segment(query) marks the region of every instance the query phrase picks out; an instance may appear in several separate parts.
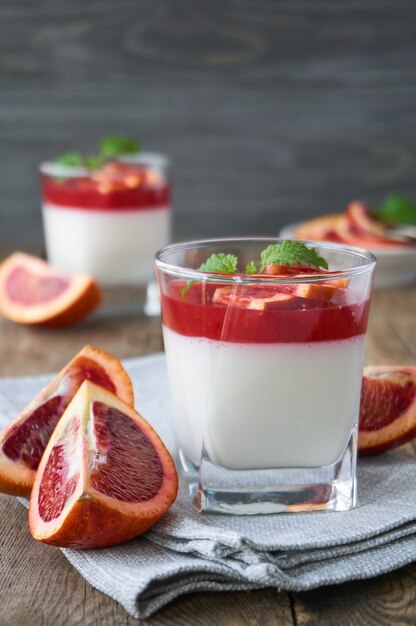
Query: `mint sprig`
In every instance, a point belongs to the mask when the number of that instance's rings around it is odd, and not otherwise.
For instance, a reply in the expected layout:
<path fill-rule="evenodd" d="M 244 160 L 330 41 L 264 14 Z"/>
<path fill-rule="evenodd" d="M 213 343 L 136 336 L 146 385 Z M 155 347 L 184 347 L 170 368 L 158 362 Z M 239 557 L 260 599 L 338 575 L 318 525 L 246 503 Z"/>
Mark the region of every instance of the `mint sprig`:
<path fill-rule="evenodd" d="M 246 266 L 245 270 L 245 274 L 252 275 L 258 273 L 258 271 L 257 264 L 253 261 L 249 261 Z"/>
<path fill-rule="evenodd" d="M 232 274 L 237 272 L 238 259 L 235 255 L 229 254 L 220 253 L 216 254 L 212 254 L 199 268 L 200 271 L 211 273 Z"/>
<path fill-rule="evenodd" d="M 104 164 L 105 160 L 102 156 L 98 155 L 92 155 L 84 157 L 84 167 L 86 167 L 90 170 L 96 170 L 98 169 Z"/>
<path fill-rule="evenodd" d="M 293 264 L 311 266 L 311 267 L 328 269 L 328 264 L 326 260 L 318 255 L 315 249 L 309 248 L 300 242 L 292 240 L 286 240 L 279 244 L 270 244 L 261 254 L 262 267 L 260 271 L 263 272 L 266 266 L 274 264 L 279 265 L 283 264 L 289 266 Z"/>
<path fill-rule="evenodd" d="M 235 255 L 229 254 L 220 253 L 216 254 L 212 254 L 205 262 L 204 261 L 198 269 L 205 272 L 209 273 L 232 274 L 237 272 L 238 259 Z M 184 296 L 192 285 L 198 281 L 194 280 L 189 280 L 183 288 L 179 292 L 181 296 Z"/>
<path fill-rule="evenodd" d="M 100 155 L 106 159 L 110 159 L 124 155 L 137 154 L 140 149 L 138 143 L 131 139 L 121 135 L 110 135 L 103 138 L 100 143 Z"/>
<path fill-rule="evenodd" d="M 72 167 L 80 167 L 84 166 L 84 158 L 80 153 L 76 152 L 69 152 L 60 156 L 55 159 L 55 163 L 65 166 Z"/>
<path fill-rule="evenodd" d="M 69 167 L 84 167 L 90 170 L 94 170 L 98 169 L 108 160 L 114 159 L 122 156 L 136 154 L 140 152 L 140 148 L 138 143 L 132 139 L 121 135 L 110 135 L 101 139 L 98 152 L 91 155 L 84 155 L 78 152 L 69 152 L 60 156 L 55 159 L 55 163 Z"/>
<path fill-rule="evenodd" d="M 388 225 L 398 225 L 407 224 L 416 225 L 416 203 L 409 199 L 403 196 L 391 194 L 384 201 L 380 208 L 376 212 L 377 219 Z"/>

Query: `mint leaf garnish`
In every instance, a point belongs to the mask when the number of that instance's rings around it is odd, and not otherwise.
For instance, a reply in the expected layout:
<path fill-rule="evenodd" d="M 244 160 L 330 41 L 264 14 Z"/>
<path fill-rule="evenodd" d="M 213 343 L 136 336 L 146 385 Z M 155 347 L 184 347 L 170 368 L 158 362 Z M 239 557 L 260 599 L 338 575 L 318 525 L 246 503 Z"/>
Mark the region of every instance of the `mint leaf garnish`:
<path fill-rule="evenodd" d="M 382 205 L 376 213 L 377 218 L 385 224 L 395 225 L 408 224 L 416 225 L 416 203 L 405 197 L 398 195 L 394 195 L 392 194 L 387 197 Z"/>
<path fill-rule="evenodd" d="M 212 254 L 198 269 L 202 271 L 210 273 L 231 274 L 236 273 L 237 269 L 238 259 L 235 255 L 221 253 L 217 254 Z M 185 296 L 191 285 L 199 281 L 196 280 L 189 280 L 183 288 L 179 292 L 181 296 Z"/>
<path fill-rule="evenodd" d="M 99 168 L 108 160 L 124 155 L 137 154 L 140 150 L 138 143 L 131 139 L 120 135 L 110 135 L 101 140 L 99 148 L 99 153 L 88 156 L 85 156 L 78 152 L 70 152 L 60 156 L 55 159 L 55 163 L 70 167 L 85 167 L 91 170 L 95 170 Z"/>
<path fill-rule="evenodd" d="M 248 275 L 255 274 L 258 272 L 257 265 L 254 261 L 251 261 L 247 263 L 245 270 L 245 274 L 250 274 Z"/>
<path fill-rule="evenodd" d="M 238 260 L 235 255 L 229 254 L 220 253 L 218 254 L 212 254 L 199 268 L 200 272 L 201 271 L 212 273 L 228 274 L 232 274 L 237 272 L 237 268 Z"/>
<path fill-rule="evenodd" d="M 104 161 L 103 157 L 102 157 L 98 155 L 92 155 L 85 157 L 84 162 L 86 167 L 91 170 L 95 170 L 100 168 L 103 165 Z"/>
<path fill-rule="evenodd" d="M 138 143 L 131 139 L 120 135 L 111 135 L 102 139 L 100 143 L 100 154 L 107 159 L 110 159 L 118 156 L 138 153 L 140 149 Z"/>
<path fill-rule="evenodd" d="M 55 159 L 55 163 L 65 166 L 72 167 L 82 167 L 84 164 L 84 160 L 81 154 L 77 152 L 70 152 L 60 156 Z"/>
<path fill-rule="evenodd" d="M 261 254 L 262 265 L 261 272 L 266 265 L 274 264 L 278 265 L 282 264 L 289 265 L 295 264 L 312 266 L 318 269 L 323 268 L 328 269 L 328 264 L 325 259 L 319 256 L 314 248 L 309 248 L 300 242 L 292 240 L 286 240 L 279 244 L 270 244 Z"/>

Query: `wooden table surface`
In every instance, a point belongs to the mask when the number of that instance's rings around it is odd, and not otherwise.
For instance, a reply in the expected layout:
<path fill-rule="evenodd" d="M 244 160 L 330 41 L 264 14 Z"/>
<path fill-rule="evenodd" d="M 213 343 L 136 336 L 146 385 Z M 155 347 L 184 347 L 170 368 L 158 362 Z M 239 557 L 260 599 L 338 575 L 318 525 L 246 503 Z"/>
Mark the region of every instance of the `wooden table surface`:
<path fill-rule="evenodd" d="M 272 589 L 253 592 L 218 593 L 196 593 L 178 599 L 144 623 L 153 625 L 168 624 L 205 626 L 212 625 L 300 625 L 321 623 L 336 626 L 347 624 L 395 625 L 416 623 L 416 564 L 369 581 L 359 581 L 303 593 L 279 593 Z M 137 623 L 116 602 L 91 587 L 69 563 L 58 549 L 35 542 L 29 534 L 26 511 L 13 497 L 0 496 L 0 626 L 112 625 Z M 77 328 L 52 332 L 16 326 L 4 320 L 0 320 L 0 376 L 18 376 L 43 373 L 58 369 L 86 343 L 91 343 L 111 352 L 121 359 L 162 350 L 162 339 L 159 321 L 136 317 L 93 320 Z M 406 290 L 377 292 L 373 299 L 367 348 L 367 362 L 385 364 L 416 364 L 416 333 L 415 328 L 416 288 Z M 402 452 L 414 455 L 416 450 L 411 443 Z"/>

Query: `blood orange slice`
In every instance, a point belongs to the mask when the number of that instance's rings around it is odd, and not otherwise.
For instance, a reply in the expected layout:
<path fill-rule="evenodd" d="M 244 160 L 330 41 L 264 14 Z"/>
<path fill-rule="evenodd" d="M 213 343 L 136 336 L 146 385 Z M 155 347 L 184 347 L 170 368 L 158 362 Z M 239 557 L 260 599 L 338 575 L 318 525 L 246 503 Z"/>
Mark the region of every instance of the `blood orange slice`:
<path fill-rule="evenodd" d="M 345 288 L 349 285 L 349 279 L 330 279 L 333 272 L 328 271 L 327 273 L 329 280 L 321 281 L 323 282 L 294 284 L 288 288 L 290 292 L 299 297 L 309 299 L 328 302 L 333 298 L 337 291 L 338 287 Z M 265 266 L 265 274 L 269 276 L 280 276 L 284 278 L 295 277 L 303 277 L 307 278 L 313 275 L 323 275 L 323 270 L 308 266 L 302 266 L 294 264 L 289 266 L 284 264 L 273 264 Z"/>
<path fill-rule="evenodd" d="M 296 276 L 307 276 L 311 274 L 316 274 L 321 273 L 321 270 L 311 266 L 294 264 L 289 265 L 283 264 L 270 264 L 265 266 L 265 274 L 271 276 L 280 276 L 284 278 L 288 278 Z"/>
<path fill-rule="evenodd" d="M 133 405 L 133 391 L 130 379 L 120 362 L 110 354 L 87 345 L 55 377 L 50 384 L 46 387 L 28 404 L 14 421 L 0 433 L 0 492 L 16 495 L 29 495 L 32 487 L 36 471 L 47 443 L 57 423 L 73 397 L 85 379 L 90 380 L 113 392 L 129 404 Z"/>
<path fill-rule="evenodd" d="M 31 496 L 29 514 L 29 527 L 34 538 L 46 543 L 73 548 L 93 548 L 109 546 L 126 541 L 144 532 L 162 516 L 173 503 L 177 494 L 178 480 L 174 462 L 158 435 L 138 413 L 111 393 L 86 380 L 71 402 L 51 437 L 39 466 Z"/>
<path fill-rule="evenodd" d="M 361 454 L 375 454 L 396 447 L 413 439 L 416 435 L 416 367 L 406 366 L 370 366 L 364 369 L 361 398 L 358 445 Z"/>
<path fill-rule="evenodd" d="M 303 283 L 295 286 L 293 293 L 298 296 L 304 298 L 327 302 L 330 301 L 338 290 L 338 287 L 334 285 L 320 283 Z"/>
<path fill-rule="evenodd" d="M 237 287 L 231 287 L 217 288 L 214 293 L 213 300 L 214 303 L 227 305 L 247 309 L 261 311 L 292 306 L 296 303 L 297 299 L 292 294 L 279 292 L 272 288 L 253 285 L 236 288 Z"/>
<path fill-rule="evenodd" d="M 102 298 L 100 289 L 92 277 L 87 275 L 69 275 L 55 270 L 46 262 L 36 257 L 22 253 L 16 252 L 2 262 L 0 266 L 0 311 L 7 319 L 19 323 L 43 326 L 67 326 L 79 321 L 85 317 L 100 304 Z"/>

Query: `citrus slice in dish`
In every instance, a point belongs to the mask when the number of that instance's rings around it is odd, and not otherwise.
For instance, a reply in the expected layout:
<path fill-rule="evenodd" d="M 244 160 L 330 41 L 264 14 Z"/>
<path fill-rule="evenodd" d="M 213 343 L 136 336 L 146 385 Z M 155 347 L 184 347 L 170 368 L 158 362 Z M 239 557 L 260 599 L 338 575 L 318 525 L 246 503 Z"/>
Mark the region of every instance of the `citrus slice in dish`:
<path fill-rule="evenodd" d="M 343 214 L 331 214 L 315 218 L 302 223 L 297 226 L 294 233 L 294 237 L 298 239 L 318 241 L 338 241 L 339 239 L 337 232 L 340 222 L 346 220 Z"/>
<path fill-rule="evenodd" d="M 126 541 L 144 532 L 166 512 L 177 496 L 178 480 L 173 460 L 158 435 L 136 411 L 108 391 L 86 380 L 67 408 L 51 437 L 39 466 L 31 496 L 29 514 L 29 526 L 34 539 L 62 547 L 81 548 L 95 548 L 113 545 Z"/>
<path fill-rule="evenodd" d="M 0 313 L 9 320 L 18 323 L 43 326 L 66 326 L 76 323 L 88 315 L 100 304 L 102 297 L 100 288 L 91 276 L 85 275 L 71 275 L 57 271 L 46 262 L 36 257 L 24 253 L 16 252 L 3 261 L 0 266 Z"/>
<path fill-rule="evenodd" d="M 0 433 L 0 492 L 24 496 L 30 493 L 38 466 L 47 443 L 55 427 L 66 408 L 84 380 L 90 380 L 114 393 L 129 404 L 133 405 L 133 391 L 130 379 L 120 362 L 108 353 L 86 345 L 55 377 L 22 411 L 15 420 Z"/>
<path fill-rule="evenodd" d="M 416 436 L 416 367 L 406 366 L 370 366 L 364 369 L 361 397 L 358 444 L 360 454 L 374 454 L 396 447 L 409 441 Z"/>
<path fill-rule="evenodd" d="M 347 207 L 345 213 L 346 219 L 351 230 L 355 235 L 362 236 L 372 236 L 378 238 L 385 238 L 385 230 L 382 224 L 373 217 L 370 211 L 365 204 L 359 201 L 355 201 L 350 203 Z"/>

